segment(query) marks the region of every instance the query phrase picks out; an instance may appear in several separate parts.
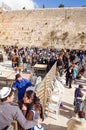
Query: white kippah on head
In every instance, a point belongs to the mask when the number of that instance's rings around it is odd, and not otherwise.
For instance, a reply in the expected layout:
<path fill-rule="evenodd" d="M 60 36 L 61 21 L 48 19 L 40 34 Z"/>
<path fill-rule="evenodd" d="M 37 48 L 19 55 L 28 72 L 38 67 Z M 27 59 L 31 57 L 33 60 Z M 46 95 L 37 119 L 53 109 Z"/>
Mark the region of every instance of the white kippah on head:
<path fill-rule="evenodd" d="M 0 91 L 0 99 L 3 99 L 7 97 L 7 95 L 8 97 L 11 91 L 11 88 L 7 87 L 3 87 Z"/>

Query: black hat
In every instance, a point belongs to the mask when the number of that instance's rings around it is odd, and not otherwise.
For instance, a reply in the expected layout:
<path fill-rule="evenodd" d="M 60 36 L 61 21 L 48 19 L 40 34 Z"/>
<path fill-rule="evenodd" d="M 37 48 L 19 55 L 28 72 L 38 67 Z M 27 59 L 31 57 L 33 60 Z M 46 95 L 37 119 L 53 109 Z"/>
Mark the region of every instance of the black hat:
<path fill-rule="evenodd" d="M 16 80 L 20 77 L 22 76 L 20 74 L 16 74 L 15 79 Z"/>

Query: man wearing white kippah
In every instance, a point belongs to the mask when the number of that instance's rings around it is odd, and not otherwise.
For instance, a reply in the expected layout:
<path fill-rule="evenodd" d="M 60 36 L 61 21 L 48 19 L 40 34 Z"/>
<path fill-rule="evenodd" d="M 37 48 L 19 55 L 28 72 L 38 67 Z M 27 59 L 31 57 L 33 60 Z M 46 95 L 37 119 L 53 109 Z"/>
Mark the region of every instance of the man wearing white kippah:
<path fill-rule="evenodd" d="M 11 88 L 7 87 L 3 87 L 0 91 L 0 101 L 1 99 L 0 108 L 0 130 L 13 130 L 11 124 L 13 120 L 17 120 L 23 129 L 27 130 L 28 129 L 33 127 L 39 123 L 41 123 L 41 120 L 33 121 L 28 121 L 26 120 L 18 106 L 14 106 L 10 104 L 13 102 L 14 96 L 14 92 Z"/>

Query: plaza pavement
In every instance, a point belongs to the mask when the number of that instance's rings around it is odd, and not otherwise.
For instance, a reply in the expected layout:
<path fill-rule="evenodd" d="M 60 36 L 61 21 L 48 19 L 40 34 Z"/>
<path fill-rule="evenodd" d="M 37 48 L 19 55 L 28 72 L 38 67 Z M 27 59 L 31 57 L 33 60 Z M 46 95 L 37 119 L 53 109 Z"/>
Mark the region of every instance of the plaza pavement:
<path fill-rule="evenodd" d="M 45 130 L 66 130 L 67 128 L 67 122 L 73 115 L 74 117 L 74 110 L 73 112 L 74 108 L 73 103 L 74 95 L 74 91 L 77 86 L 78 88 L 78 84 L 76 85 L 77 84 L 72 84 L 72 88 L 70 90 L 68 87 L 64 87 L 64 94 L 62 100 L 63 105 L 60 109 L 60 114 L 57 120 L 55 118 L 55 114 L 53 114 L 52 118 L 51 116 L 47 117 L 45 117 L 44 124 Z M 83 91 L 84 95 L 86 95 L 86 86 L 84 86 Z"/>

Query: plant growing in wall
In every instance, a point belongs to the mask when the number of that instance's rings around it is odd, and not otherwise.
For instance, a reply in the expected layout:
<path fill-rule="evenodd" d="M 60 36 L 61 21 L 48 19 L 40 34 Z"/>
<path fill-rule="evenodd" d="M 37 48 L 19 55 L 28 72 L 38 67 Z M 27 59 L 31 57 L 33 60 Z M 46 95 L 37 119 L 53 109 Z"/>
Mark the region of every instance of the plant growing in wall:
<path fill-rule="evenodd" d="M 85 33 L 83 31 L 80 36 L 80 40 L 82 44 L 83 43 L 85 38 L 86 38 Z"/>
<path fill-rule="evenodd" d="M 46 47 L 48 44 L 48 42 L 43 42 L 42 45 L 44 47 Z"/>
<path fill-rule="evenodd" d="M 68 32 L 66 32 L 62 34 L 62 39 L 64 46 L 65 44 L 65 40 L 66 40 L 68 36 Z"/>
<path fill-rule="evenodd" d="M 49 38 L 50 36 L 51 48 L 55 45 L 55 41 L 57 40 L 57 36 L 55 31 L 51 31 L 50 34 Z"/>
<path fill-rule="evenodd" d="M 19 43 L 19 42 L 18 40 L 15 44 L 16 47 Z"/>
<path fill-rule="evenodd" d="M 5 39 L 6 39 L 7 41 L 8 37 L 7 35 Z"/>
<path fill-rule="evenodd" d="M 83 49 L 84 49 L 85 46 L 84 45 L 80 45 L 80 48 Z"/>

